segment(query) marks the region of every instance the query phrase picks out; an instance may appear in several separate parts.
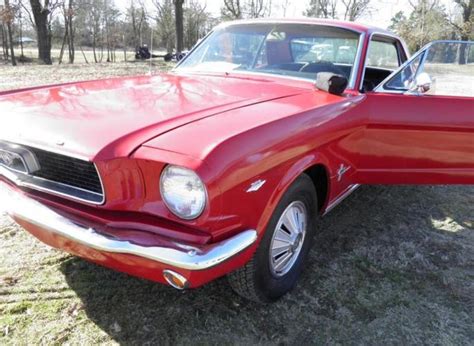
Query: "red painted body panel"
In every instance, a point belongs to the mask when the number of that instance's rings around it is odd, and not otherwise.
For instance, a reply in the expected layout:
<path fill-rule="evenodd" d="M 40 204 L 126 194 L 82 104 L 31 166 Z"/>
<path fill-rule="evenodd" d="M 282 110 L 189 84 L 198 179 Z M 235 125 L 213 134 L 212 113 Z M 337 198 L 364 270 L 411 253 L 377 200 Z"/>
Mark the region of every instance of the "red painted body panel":
<path fill-rule="evenodd" d="M 58 150 L 56 142 L 65 142 L 60 149 L 64 153 L 82 157 L 96 161 L 101 161 L 121 157 L 126 157 L 145 141 L 158 135 L 202 118 L 212 116 L 225 111 L 298 93 L 300 89 L 275 83 L 268 79 L 250 80 L 201 75 L 198 79 L 172 74 L 126 78 L 77 83 L 48 88 L 44 88 L 0 96 L 0 115 L 16 114 L 0 128 L 0 138 L 48 149 Z"/>
<path fill-rule="evenodd" d="M 243 74 L 171 74 L 79 83 L 0 94 L 0 116 L 10 119 L 0 131 L 0 138 L 41 147 L 90 159 L 96 164 L 102 178 L 106 197 L 105 205 L 93 206 L 25 189 L 24 193 L 66 215 L 71 219 L 97 229 L 106 234 L 151 247 L 159 236 L 189 244 L 210 244 L 230 237 L 246 229 L 255 229 L 261 238 L 275 207 L 288 186 L 305 170 L 316 165 L 323 167 L 328 178 L 328 191 L 321 214 L 355 184 L 364 183 L 402 184 L 425 183 L 474 183 L 474 134 L 473 99 L 450 98 L 367 93 L 351 90 L 339 97 L 315 89 L 311 82 L 280 77 Z M 218 266 L 200 272 L 184 271 L 131 255 L 110 254 L 88 248 L 47 232 L 29 224 L 22 225 L 44 242 L 100 264 L 135 275 L 162 282 L 162 269 L 174 269 L 187 278 L 194 288 L 235 269 L 249 261 L 259 241 L 245 251 Z M 159 177 L 166 164 L 182 165 L 196 171 L 207 187 L 209 202 L 200 218 L 189 221 L 179 219 L 166 208 L 159 191 Z M 318 20 L 297 20 L 298 23 L 315 23 L 340 26 L 366 34 L 361 59 L 365 58 L 369 34 L 377 30 L 353 23 L 329 22 Z M 260 179 L 267 181 L 257 192 L 247 192 L 252 182 Z M 356 86 L 361 81 L 363 64 L 359 64 Z M 344 175 L 337 175 L 341 165 L 348 169 Z M 58 150 L 55 142 L 63 140 L 66 144 Z"/>
<path fill-rule="evenodd" d="M 441 182 L 447 184 L 474 184 L 474 99 L 466 97 L 428 96 L 369 93 L 367 97 L 367 105 L 370 110 L 369 122 L 364 134 L 364 138 L 358 150 L 361 160 L 358 166 L 358 181 L 362 183 L 397 184 L 433 184 Z"/>

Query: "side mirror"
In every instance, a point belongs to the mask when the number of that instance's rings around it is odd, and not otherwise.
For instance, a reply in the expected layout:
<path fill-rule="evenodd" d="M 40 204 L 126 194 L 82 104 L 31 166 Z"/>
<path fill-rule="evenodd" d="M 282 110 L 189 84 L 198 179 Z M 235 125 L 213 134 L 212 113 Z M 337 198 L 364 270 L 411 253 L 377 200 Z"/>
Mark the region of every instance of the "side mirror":
<path fill-rule="evenodd" d="M 432 84 L 432 80 L 429 74 L 425 72 L 421 72 L 423 73 L 420 73 L 412 83 L 412 84 L 409 90 L 410 93 L 421 94 L 423 94 L 427 92 L 431 89 Z"/>
<path fill-rule="evenodd" d="M 315 85 L 317 89 L 321 90 L 337 95 L 341 95 L 347 87 L 348 81 L 345 76 L 328 72 L 322 72 L 318 73 L 317 72 Z"/>

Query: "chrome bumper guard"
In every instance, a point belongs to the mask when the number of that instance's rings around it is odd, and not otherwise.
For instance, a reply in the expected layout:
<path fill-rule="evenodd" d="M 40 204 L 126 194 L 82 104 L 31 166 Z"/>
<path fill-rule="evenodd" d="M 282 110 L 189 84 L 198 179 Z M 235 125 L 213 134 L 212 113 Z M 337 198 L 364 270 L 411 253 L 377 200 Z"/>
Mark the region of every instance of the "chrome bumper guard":
<path fill-rule="evenodd" d="M 202 270 L 210 268 L 223 262 L 249 247 L 257 240 L 257 232 L 253 230 L 246 230 L 230 238 L 220 242 L 200 247 L 192 246 L 186 244 L 174 243 L 174 247 L 148 247 L 135 244 L 129 241 L 114 239 L 101 234 L 95 230 L 78 225 L 44 205 L 11 189 L 5 184 L 0 181 L 0 211 L 5 210 L 10 216 L 34 225 L 44 230 L 97 250 L 105 252 L 135 255 L 177 268 L 189 270 Z"/>

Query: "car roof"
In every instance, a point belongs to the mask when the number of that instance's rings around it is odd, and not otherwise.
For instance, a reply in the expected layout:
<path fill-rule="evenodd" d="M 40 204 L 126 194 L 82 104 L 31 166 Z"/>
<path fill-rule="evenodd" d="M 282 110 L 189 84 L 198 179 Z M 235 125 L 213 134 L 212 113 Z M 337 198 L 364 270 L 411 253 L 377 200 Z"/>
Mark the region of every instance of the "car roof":
<path fill-rule="evenodd" d="M 219 25 L 219 27 L 224 26 L 229 26 L 239 24 L 262 24 L 266 23 L 273 24 L 277 23 L 300 24 L 307 24 L 320 25 L 333 26 L 343 28 L 361 33 L 371 34 L 372 33 L 378 33 L 383 34 L 394 37 L 398 37 L 395 34 L 385 29 L 373 26 L 360 23 L 345 21 L 329 19 L 303 17 L 301 18 L 263 18 L 255 19 L 237 20 L 233 21 L 225 22 Z"/>

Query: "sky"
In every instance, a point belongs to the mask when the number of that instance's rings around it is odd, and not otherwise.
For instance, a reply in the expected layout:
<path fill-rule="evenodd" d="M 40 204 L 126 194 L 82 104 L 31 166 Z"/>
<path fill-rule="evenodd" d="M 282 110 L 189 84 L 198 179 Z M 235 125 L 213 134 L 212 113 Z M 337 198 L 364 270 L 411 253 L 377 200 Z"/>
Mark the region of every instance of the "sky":
<path fill-rule="evenodd" d="M 407 15 L 411 12 L 408 0 L 371 0 L 371 12 L 358 20 L 359 22 L 376 26 L 383 28 L 387 28 L 390 24 L 390 19 L 399 11 L 404 11 Z M 283 17 L 283 13 L 282 4 L 286 1 L 290 2 L 287 10 L 286 17 L 302 17 L 305 10 L 308 6 L 310 0 L 272 0 L 272 6 L 271 17 Z M 196 0 L 206 5 L 207 11 L 216 16 L 220 16 L 220 10 L 224 0 Z M 115 0 L 116 4 L 122 9 L 126 8 L 132 0 Z M 453 1 L 447 0 L 440 0 L 441 3 L 445 5 L 448 11 L 453 11 Z M 145 0 L 146 4 L 152 8 L 152 0 Z"/>

